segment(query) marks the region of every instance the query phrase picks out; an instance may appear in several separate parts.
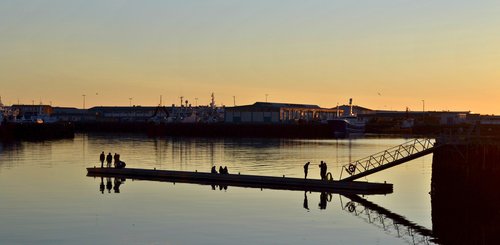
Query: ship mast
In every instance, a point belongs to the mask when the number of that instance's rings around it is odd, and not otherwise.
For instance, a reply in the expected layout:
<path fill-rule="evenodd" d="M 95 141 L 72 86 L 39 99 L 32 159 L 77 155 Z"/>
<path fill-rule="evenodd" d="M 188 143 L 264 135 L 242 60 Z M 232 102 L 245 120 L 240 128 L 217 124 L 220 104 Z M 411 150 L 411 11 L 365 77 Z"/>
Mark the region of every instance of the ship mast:
<path fill-rule="evenodd" d="M 350 98 L 349 101 L 349 116 L 353 116 L 353 109 L 352 98 Z"/>
<path fill-rule="evenodd" d="M 215 104 L 216 106 L 215 101 L 215 97 L 213 92 L 211 95 L 211 101 L 210 105 L 212 109 L 215 109 Z"/>

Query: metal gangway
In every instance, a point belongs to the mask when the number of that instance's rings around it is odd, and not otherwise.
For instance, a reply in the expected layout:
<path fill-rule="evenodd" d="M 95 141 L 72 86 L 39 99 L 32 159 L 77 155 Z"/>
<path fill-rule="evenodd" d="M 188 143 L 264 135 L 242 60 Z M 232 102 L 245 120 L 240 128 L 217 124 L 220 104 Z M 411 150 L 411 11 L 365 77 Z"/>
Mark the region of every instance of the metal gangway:
<path fill-rule="evenodd" d="M 383 230 L 389 235 L 403 239 L 408 244 L 419 245 L 423 244 L 426 245 L 435 244 L 436 239 L 432 231 L 415 223 L 408 220 L 404 217 L 391 211 L 377 205 L 357 195 L 341 195 L 349 199 L 349 200 L 345 205 L 341 198 L 342 209 Z"/>
<path fill-rule="evenodd" d="M 349 181 L 357 179 L 392 167 L 418 158 L 434 152 L 439 146 L 435 144 L 435 140 L 431 139 L 415 139 L 399 145 L 356 161 L 343 165 L 340 176 L 340 181 Z M 342 178 L 344 171 L 350 176 Z"/>

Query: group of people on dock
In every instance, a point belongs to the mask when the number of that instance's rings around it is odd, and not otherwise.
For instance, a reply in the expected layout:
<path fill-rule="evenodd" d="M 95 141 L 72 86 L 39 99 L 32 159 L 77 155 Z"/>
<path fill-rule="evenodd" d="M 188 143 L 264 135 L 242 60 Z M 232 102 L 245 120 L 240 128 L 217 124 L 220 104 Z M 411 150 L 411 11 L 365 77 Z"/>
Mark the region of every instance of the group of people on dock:
<path fill-rule="evenodd" d="M 320 171 L 320 176 L 322 180 L 326 180 L 327 178 L 327 166 L 326 162 L 322 161 L 321 161 L 319 165 Z M 310 163 L 311 162 L 308 162 L 304 165 L 304 169 L 305 179 L 307 179 L 308 171 Z"/>
<path fill-rule="evenodd" d="M 221 165 L 219 168 L 219 172 L 217 172 L 216 167 L 217 166 L 212 166 L 211 171 L 211 173 L 215 174 L 219 173 L 220 174 L 228 174 L 228 170 L 226 165 L 224 168 Z"/>
<path fill-rule="evenodd" d="M 124 162 L 120 160 L 120 155 L 116 153 L 112 156 L 110 151 L 106 156 L 103 150 L 102 152 L 99 159 L 101 163 L 101 168 L 104 168 L 104 161 L 106 161 L 106 166 L 107 168 L 111 168 L 112 167 L 111 165 L 114 159 L 114 167 L 117 168 L 123 168 L 126 166 L 125 162 Z"/>

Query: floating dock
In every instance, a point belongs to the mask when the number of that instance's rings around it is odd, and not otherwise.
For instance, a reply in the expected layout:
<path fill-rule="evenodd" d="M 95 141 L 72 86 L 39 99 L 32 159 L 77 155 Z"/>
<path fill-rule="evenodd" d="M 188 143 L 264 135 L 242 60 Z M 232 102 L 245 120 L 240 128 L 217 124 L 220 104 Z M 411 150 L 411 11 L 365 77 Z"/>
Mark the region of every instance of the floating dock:
<path fill-rule="evenodd" d="M 393 185 L 386 183 L 373 183 L 357 181 L 330 181 L 324 180 L 283 177 L 234 174 L 217 174 L 201 172 L 194 172 L 147 169 L 127 168 L 121 169 L 92 167 L 94 168 L 87 168 L 88 173 L 87 176 L 96 177 L 117 177 L 144 180 L 174 182 L 191 183 L 209 185 L 236 186 L 240 187 L 259 188 L 287 190 L 294 190 L 338 193 L 361 194 L 388 194 L 393 192 Z"/>

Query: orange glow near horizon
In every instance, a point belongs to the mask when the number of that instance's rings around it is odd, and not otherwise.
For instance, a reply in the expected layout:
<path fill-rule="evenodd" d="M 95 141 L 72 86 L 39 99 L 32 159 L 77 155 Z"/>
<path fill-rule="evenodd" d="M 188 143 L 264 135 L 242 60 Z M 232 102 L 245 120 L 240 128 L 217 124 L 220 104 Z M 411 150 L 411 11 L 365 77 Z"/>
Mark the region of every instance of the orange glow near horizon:
<path fill-rule="evenodd" d="M 355 104 L 373 109 L 422 111 L 422 99 L 426 110 L 442 110 L 469 111 L 485 114 L 500 114 L 500 28 L 500 3 L 459 3 L 455 1 L 433 2 L 382 1 L 361 4 L 348 1 L 321 1 L 295 2 L 284 5 L 277 1 L 236 2 L 220 0 L 212 2 L 183 1 L 179 2 L 85 1 L 69 2 L 54 0 L 45 3 L 0 3 L 0 43 L 1 47 L 0 72 L 0 95 L 4 104 L 52 102 L 54 106 L 82 107 L 84 94 L 87 107 L 103 105 L 157 105 L 161 94 L 165 105 L 178 104 L 182 95 L 192 104 L 205 105 L 210 104 L 210 93 L 215 92 L 217 104 L 231 106 L 235 95 L 237 106 L 262 101 L 279 102 L 314 104 L 329 108 L 346 102 L 352 97 Z"/>

